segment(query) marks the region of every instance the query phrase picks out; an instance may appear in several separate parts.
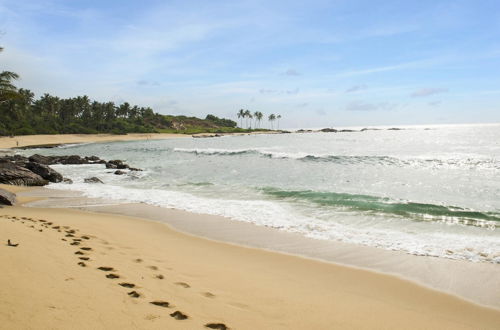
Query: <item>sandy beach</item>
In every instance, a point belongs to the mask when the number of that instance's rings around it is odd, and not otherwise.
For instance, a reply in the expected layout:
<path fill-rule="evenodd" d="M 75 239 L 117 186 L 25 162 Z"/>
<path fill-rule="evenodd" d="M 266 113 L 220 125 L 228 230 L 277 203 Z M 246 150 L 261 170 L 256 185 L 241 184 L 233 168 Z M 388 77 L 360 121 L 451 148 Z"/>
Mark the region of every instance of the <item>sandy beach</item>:
<path fill-rule="evenodd" d="M 0 149 L 4 149 L 20 147 L 47 145 L 70 144 L 84 143 L 101 142 L 147 140 L 173 138 L 191 137 L 190 135 L 178 134 L 156 133 L 136 133 L 132 134 L 121 135 L 105 134 L 68 134 L 46 135 L 29 135 L 9 137 L 0 137 Z"/>
<path fill-rule="evenodd" d="M 64 209 L 15 206 L 0 208 L 1 261 L 4 266 L 0 276 L 0 322 L 6 329 L 62 329 L 70 327 L 76 329 L 196 329 L 209 325 L 220 330 L 224 325 L 232 329 L 329 329 L 333 328 L 352 329 L 495 329 L 500 322 L 500 311 L 479 306 L 450 295 L 438 292 L 392 276 L 262 250 L 243 247 L 196 237 L 175 231 L 164 224 L 131 217 Z M 27 188 L 1 186 L 18 192 Z M 21 202 L 34 201 L 33 197 L 20 197 Z M 20 246 L 6 246 L 7 239 Z"/>

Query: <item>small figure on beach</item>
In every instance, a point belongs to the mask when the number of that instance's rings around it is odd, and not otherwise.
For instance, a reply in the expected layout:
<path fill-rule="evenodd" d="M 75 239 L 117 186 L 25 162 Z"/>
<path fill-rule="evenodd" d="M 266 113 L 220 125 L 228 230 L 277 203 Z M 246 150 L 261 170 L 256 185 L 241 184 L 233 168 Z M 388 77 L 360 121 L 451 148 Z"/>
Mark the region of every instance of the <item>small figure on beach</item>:
<path fill-rule="evenodd" d="M 10 239 L 8 239 L 7 245 L 12 247 L 16 247 L 20 244 L 19 243 L 15 244 L 11 243 Z"/>

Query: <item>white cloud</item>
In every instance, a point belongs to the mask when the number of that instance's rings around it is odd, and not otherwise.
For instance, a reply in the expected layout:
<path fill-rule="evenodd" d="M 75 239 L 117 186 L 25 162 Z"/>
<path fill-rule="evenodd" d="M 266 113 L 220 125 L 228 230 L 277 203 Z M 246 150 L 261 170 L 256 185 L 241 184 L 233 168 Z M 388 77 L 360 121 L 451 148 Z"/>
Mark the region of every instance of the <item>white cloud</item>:
<path fill-rule="evenodd" d="M 445 93 L 449 91 L 447 88 L 424 88 L 417 90 L 412 93 L 411 94 L 412 97 L 425 97 L 437 94 Z"/>

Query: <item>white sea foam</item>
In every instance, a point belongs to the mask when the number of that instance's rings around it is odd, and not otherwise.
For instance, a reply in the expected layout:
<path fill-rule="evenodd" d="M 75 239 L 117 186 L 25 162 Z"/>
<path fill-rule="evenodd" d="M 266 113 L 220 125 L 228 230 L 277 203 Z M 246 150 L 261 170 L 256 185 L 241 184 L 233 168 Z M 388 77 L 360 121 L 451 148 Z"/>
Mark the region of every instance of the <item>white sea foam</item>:
<path fill-rule="evenodd" d="M 163 207 L 180 209 L 195 213 L 216 215 L 226 217 L 231 219 L 291 232 L 299 233 L 314 239 L 333 240 L 382 248 L 390 250 L 398 250 L 417 255 L 500 263 L 500 243 L 495 237 L 467 236 L 443 232 L 422 232 L 418 233 L 387 229 L 380 226 L 368 226 L 346 225 L 341 223 L 324 221 L 311 217 L 302 216 L 285 204 L 277 202 L 262 200 L 232 200 L 204 198 L 177 191 L 154 189 L 141 189 L 125 188 L 109 184 L 94 184 L 76 183 L 71 185 L 61 184 L 50 184 L 48 188 L 82 191 L 86 197 L 110 200 L 115 200 L 119 203 L 127 202 L 132 203 L 143 203 Z M 73 179 L 79 180 L 77 176 Z"/>

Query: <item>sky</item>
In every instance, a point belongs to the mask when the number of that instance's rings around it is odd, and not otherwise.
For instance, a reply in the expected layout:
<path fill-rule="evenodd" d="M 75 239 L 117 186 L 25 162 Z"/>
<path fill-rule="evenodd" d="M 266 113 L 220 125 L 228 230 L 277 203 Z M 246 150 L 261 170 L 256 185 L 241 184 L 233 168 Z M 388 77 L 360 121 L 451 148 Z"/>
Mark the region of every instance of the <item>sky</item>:
<path fill-rule="evenodd" d="M 38 96 L 48 93 L 62 97 L 85 95 L 97 101 L 127 102 L 141 106 L 149 106 L 159 113 L 204 117 L 209 113 L 236 120 L 236 113 L 240 108 L 282 115 L 281 127 L 318 127 L 500 122 L 500 4 L 499 0 L 409 1 L 316 0 L 302 1 L 227 1 L 73 0 L 0 0 L 0 45 L 6 49 L 0 55 L 0 70 L 16 71 L 21 77 L 16 86 L 32 90 Z"/>

